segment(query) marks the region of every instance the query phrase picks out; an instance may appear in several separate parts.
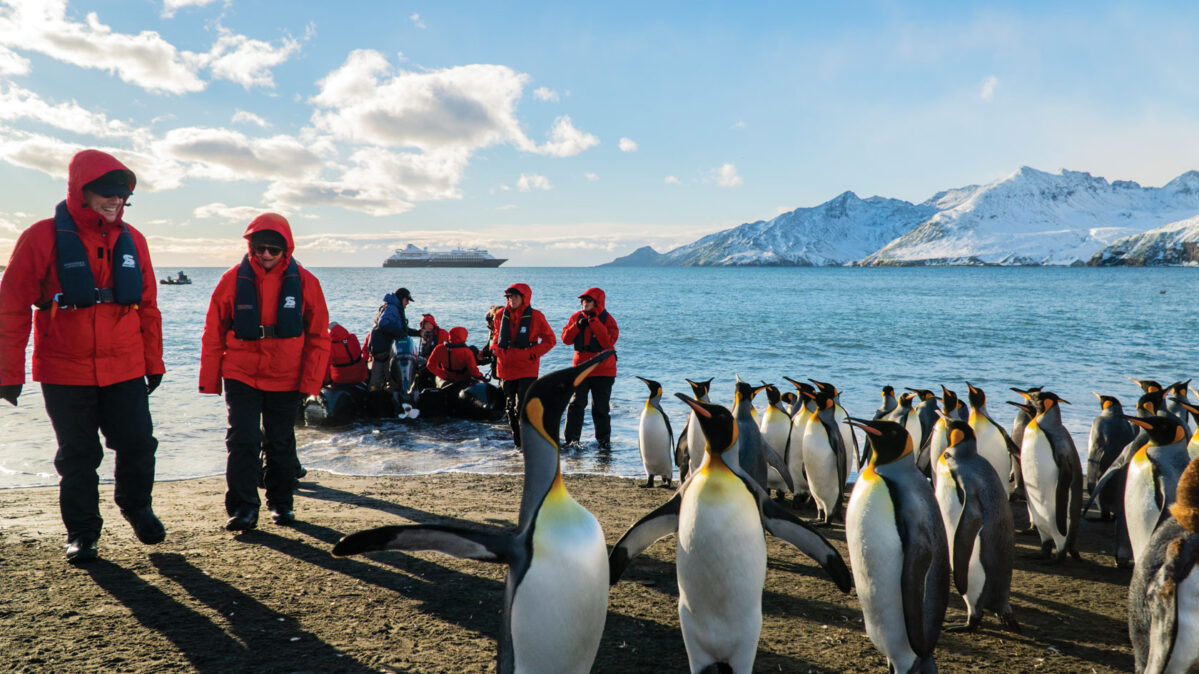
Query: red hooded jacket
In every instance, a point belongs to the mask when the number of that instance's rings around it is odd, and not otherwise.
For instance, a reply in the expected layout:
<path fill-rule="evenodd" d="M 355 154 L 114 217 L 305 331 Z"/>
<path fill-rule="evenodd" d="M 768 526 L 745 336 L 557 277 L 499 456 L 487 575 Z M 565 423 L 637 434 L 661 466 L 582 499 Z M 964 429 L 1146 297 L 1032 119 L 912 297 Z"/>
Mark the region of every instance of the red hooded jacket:
<path fill-rule="evenodd" d="M 365 382 L 368 375 L 368 370 L 364 351 L 355 335 L 339 324 L 335 323 L 330 326 L 330 334 L 331 346 L 328 371 L 325 380 L 336 384 L 355 384 Z"/>
<path fill-rule="evenodd" d="M 40 220 L 20 234 L 0 283 L 0 385 L 25 384 L 25 354 L 32 322 L 34 329 L 32 380 L 44 383 L 66 385 L 106 386 L 150 374 L 164 374 L 161 317 L 156 301 L 157 285 L 145 236 L 123 221 L 123 207 L 115 223 L 109 224 L 83 203 L 83 186 L 109 172 L 128 169 L 113 156 L 93 149 L 76 153 L 69 166 L 67 208 L 76 226 L 98 288 L 112 287 L 112 252 L 121 230 L 128 230 L 134 243 L 143 280 L 142 300 L 138 305 L 100 304 L 78 309 L 59 309 L 52 298 L 63 289 L 58 281 L 55 224 L 53 218 Z M 134 188 L 137 179 L 129 172 L 129 188 Z M 90 251 L 102 251 L 104 256 L 93 257 Z M 31 305 L 39 308 L 31 319 Z"/>
<path fill-rule="evenodd" d="M 605 312 L 605 292 L 598 288 L 590 288 L 579 295 L 590 297 L 595 301 L 594 316 L 585 316 L 582 310 L 573 313 L 562 332 L 562 343 L 572 346 L 581 332 L 584 345 L 589 345 L 593 335 L 600 351 L 614 349 L 619 335 L 619 330 L 615 320 L 609 313 L 603 321 L 599 317 Z M 615 377 L 617 372 L 617 362 L 615 357 L 610 357 L 598 365 L 588 376 L 597 377 L 601 376 Z M 575 349 L 573 359 L 573 365 L 577 365 L 597 355 L 598 351 L 582 351 Z M 580 331 L 579 322 L 584 318 L 585 327 Z"/>
<path fill-rule="evenodd" d="M 479 370 L 472 350 L 465 345 L 468 334 L 467 329 L 461 326 L 450 329 L 448 341 L 440 343 L 435 347 L 428 360 L 427 367 L 431 373 L 447 382 L 456 382 L 473 379 L 482 379 L 483 375 Z"/>
<path fill-rule="evenodd" d="M 234 266 L 221 277 L 212 295 L 202 338 L 199 391 L 208 394 L 221 394 L 223 378 L 233 379 L 263 391 L 297 391 L 311 395 L 319 394 L 330 354 L 329 317 L 320 283 L 312 273 L 300 266 L 304 334 L 298 337 L 243 340 L 236 337 L 233 330 L 234 305 L 238 266 Z M 263 269 L 256 255 L 249 253 L 249 260 L 255 275 L 262 325 L 275 325 L 283 276 L 294 249 L 294 242 L 288 222 L 279 214 L 267 213 L 254 218 L 243 235 L 248 240 L 256 231 L 271 230 L 283 235 L 287 249 L 270 271 Z"/>
<path fill-rule="evenodd" d="M 514 312 L 506 306 L 502 312 L 496 316 L 496 329 L 492 349 L 496 359 L 496 376 L 503 380 L 513 380 L 538 376 L 540 358 L 555 346 L 557 339 L 542 312 L 533 308 L 532 312 L 528 338 L 530 347 L 518 348 L 510 345 L 506 348 L 500 348 L 501 327 L 506 316 L 508 318 L 510 340 L 516 340 L 519 334 L 519 328 L 524 308 L 531 305 L 531 290 L 527 284 L 515 283 L 507 289 L 521 293 L 523 300 L 521 307 Z"/>

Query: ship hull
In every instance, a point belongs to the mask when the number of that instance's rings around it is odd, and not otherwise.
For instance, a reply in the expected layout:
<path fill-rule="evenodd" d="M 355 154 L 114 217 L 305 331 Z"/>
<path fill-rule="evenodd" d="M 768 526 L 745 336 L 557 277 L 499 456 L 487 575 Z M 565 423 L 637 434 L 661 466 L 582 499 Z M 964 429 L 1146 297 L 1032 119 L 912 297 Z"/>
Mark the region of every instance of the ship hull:
<path fill-rule="evenodd" d="M 471 260 L 398 260 L 388 259 L 383 263 L 382 267 L 423 268 L 427 267 L 442 268 L 494 268 L 503 264 L 507 259 L 497 259 Z"/>

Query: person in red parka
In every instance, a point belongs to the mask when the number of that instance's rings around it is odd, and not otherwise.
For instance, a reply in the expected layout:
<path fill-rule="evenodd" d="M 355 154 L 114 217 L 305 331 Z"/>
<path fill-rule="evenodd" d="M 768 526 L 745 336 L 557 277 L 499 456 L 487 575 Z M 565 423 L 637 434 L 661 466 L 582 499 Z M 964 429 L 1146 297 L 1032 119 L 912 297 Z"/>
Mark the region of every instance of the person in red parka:
<path fill-rule="evenodd" d="M 429 358 L 427 366 L 431 373 L 445 382 L 450 383 L 468 382 L 483 379 L 483 375 L 478 369 L 474 353 L 466 343 L 469 333 L 465 327 L 455 326 L 449 331 L 447 340 L 435 347 Z"/>
<path fill-rule="evenodd" d="M 319 395 L 330 353 L 329 318 L 320 282 L 293 258 L 294 244 L 288 221 L 279 214 L 267 213 L 254 218 L 244 233 L 249 248 L 241 263 L 223 274 L 212 295 L 202 338 L 199 391 L 204 394 L 220 394 L 224 388 L 228 418 L 225 506 L 229 517 L 225 529 L 241 532 L 256 527 L 260 503 L 257 488 L 261 467 L 260 450 L 265 456 L 265 471 L 262 475 L 268 509 L 277 525 L 294 523 L 293 496 L 299 464 L 296 454 L 294 426 L 301 394 Z"/>
<path fill-rule="evenodd" d="M 0 283 L 0 398 L 16 405 L 24 383 L 26 352 L 32 322 L 34 329 L 32 379 L 41 383 L 45 406 L 57 436 L 58 449 L 54 463 L 60 478 L 60 512 L 67 531 L 66 559 L 74 564 L 95 560 L 101 527 L 97 469 L 103 458 L 99 432 L 116 455 L 114 500 L 142 543 L 153 544 L 165 539 L 165 529 L 152 510 L 156 444 L 147 397 L 160 383 L 164 373 L 161 318 L 156 302 L 157 285 L 145 237 L 122 219 L 124 207 L 136 184 L 136 175 L 110 154 L 85 149 L 74 156 L 68 168 L 68 198 L 57 206 L 55 217 L 39 221 L 20 234 Z M 37 309 L 31 321 L 31 305 Z"/>
<path fill-rule="evenodd" d="M 519 416 L 527 389 L 538 376 L 540 358 L 556 345 L 556 336 L 541 312 L 531 308 L 531 289 L 525 283 L 514 283 L 505 290 L 506 306 L 499 316 L 492 348 L 496 362 L 496 374 L 502 381 L 502 389 L 505 397 L 506 411 L 514 443 L 517 447 L 521 447 Z"/>
<path fill-rule="evenodd" d="M 578 448 L 581 435 L 584 411 L 587 405 L 589 392 L 592 397 L 592 419 L 596 440 L 600 449 L 610 449 L 611 430 L 609 401 L 617 370 L 615 357 L 610 357 L 598 365 L 574 392 L 568 407 L 564 435 L 565 444 Z M 563 344 L 572 344 L 574 349 L 573 364 L 577 365 L 608 349 L 614 349 L 619 335 L 619 330 L 616 321 L 605 309 L 605 292 L 599 288 L 590 288 L 578 296 L 582 309 L 572 314 L 561 334 Z"/>
<path fill-rule="evenodd" d="M 329 331 L 331 343 L 329 365 L 325 378 L 325 384 L 360 384 L 366 381 L 368 372 L 364 350 L 355 335 L 340 324 L 334 322 L 329 325 Z"/>

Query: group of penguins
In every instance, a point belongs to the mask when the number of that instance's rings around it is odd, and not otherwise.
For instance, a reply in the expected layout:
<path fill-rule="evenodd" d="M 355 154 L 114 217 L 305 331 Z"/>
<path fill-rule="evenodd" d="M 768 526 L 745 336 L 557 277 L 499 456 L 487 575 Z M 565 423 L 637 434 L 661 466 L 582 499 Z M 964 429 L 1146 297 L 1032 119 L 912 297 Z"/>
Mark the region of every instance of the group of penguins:
<path fill-rule="evenodd" d="M 894 672 L 936 672 L 933 653 L 942 628 L 951 585 L 967 604 L 967 622 L 946 629 L 976 630 L 985 611 L 997 614 L 1003 628 L 1020 631 L 1009 602 L 1015 532 L 1008 499 L 1023 495 L 1045 556 L 1058 562 L 1073 554 L 1084 506 L 1081 460 L 1060 417 L 1061 397 L 1040 388 L 1016 390 L 1022 397 L 1011 434 L 988 414 L 984 391 L 969 384 L 969 406 L 945 387 L 941 399 L 928 390 L 911 389 L 897 397 L 890 386 L 883 388 L 884 403 L 870 420 L 847 415 L 832 384 L 789 380 L 796 390 L 783 395 L 770 385 L 755 387 L 738 379 L 732 409 L 708 401 L 710 382 L 690 382 L 694 396 L 675 394 L 691 411 L 677 442 L 661 409 L 662 385 L 643 378 L 650 391 L 641 419 L 639 443 L 650 486 L 658 475 L 669 488 L 675 464 L 682 483 L 668 501 L 632 525 L 610 551 L 598 520 L 568 494 L 559 464 L 559 426 L 572 392 L 611 350 L 580 365 L 546 374 L 530 386 L 521 410 L 524 483 L 516 531 L 426 524 L 378 527 L 348 535 L 333 547 L 335 557 L 386 549 L 431 551 L 509 566 L 496 664 L 499 672 L 588 672 L 595 660 L 607 612 L 608 593 L 635 557 L 664 536 L 676 536 L 679 621 L 691 671 L 752 672 L 761 629 L 767 531 L 815 560 L 843 593 L 856 586 L 868 636 Z M 1136 563 L 1129 596 L 1129 624 L 1138 672 L 1187 672 L 1199 655 L 1199 531 L 1199 434 L 1189 436 L 1188 413 L 1199 421 L 1199 408 L 1186 401 L 1186 386 L 1139 382 L 1145 390 L 1134 416 L 1124 415 L 1116 398 L 1100 395 L 1102 410 L 1091 432 L 1092 501 L 1098 499 L 1103 516 L 1117 516 L 1128 539 L 1125 563 Z M 852 569 L 816 527 L 843 520 Z M 808 524 L 769 491 L 815 502 L 818 520 Z M 841 503 L 852 452 L 860 470 L 847 504 Z M 766 390 L 769 406 L 757 416 L 751 401 L 757 391 Z M 863 432 L 866 445 L 859 450 L 853 427 Z"/>

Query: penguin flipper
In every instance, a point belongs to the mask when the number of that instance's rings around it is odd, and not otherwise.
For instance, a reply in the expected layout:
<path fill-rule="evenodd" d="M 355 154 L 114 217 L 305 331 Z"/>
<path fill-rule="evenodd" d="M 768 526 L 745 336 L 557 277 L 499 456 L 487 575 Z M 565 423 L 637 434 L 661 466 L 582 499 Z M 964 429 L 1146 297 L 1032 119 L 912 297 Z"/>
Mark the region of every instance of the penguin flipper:
<path fill-rule="evenodd" d="M 883 477 L 893 502 L 897 530 L 902 545 L 901 592 L 906 633 L 910 647 L 919 658 L 931 657 L 940 632 L 940 626 L 948 599 L 948 583 L 929 585 L 929 577 L 937 574 L 938 561 L 935 550 L 927 541 L 936 535 L 923 527 L 919 519 L 907 505 L 900 489 L 887 478 Z M 948 544 L 942 538 L 940 544 L 943 553 Z M 947 569 L 941 568 L 940 573 L 947 573 Z"/>
<path fill-rule="evenodd" d="M 675 450 L 674 460 L 676 465 L 680 471 L 680 480 L 685 480 L 689 469 L 689 450 L 687 440 L 690 419 L 689 417 L 678 438 Z"/>
<path fill-rule="evenodd" d="M 954 481 L 956 490 L 963 501 L 963 507 L 955 530 L 952 551 L 952 569 L 954 586 L 959 594 L 965 595 L 968 589 L 970 561 L 973 554 L 975 542 L 983 523 L 983 514 L 976 500 L 965 498 L 965 491 L 962 486 L 960 478 L 951 467 L 950 473 Z"/>
<path fill-rule="evenodd" d="M 1121 473 L 1131 461 L 1136 452 L 1141 447 L 1135 440 L 1124 447 L 1121 453 L 1109 466 L 1106 472 L 1099 479 L 1091 489 L 1089 497 L 1083 508 L 1083 514 L 1089 511 L 1094 502 L 1102 491 L 1107 482 Z"/>
<path fill-rule="evenodd" d="M 768 465 L 778 471 L 791 494 L 795 492 L 794 484 L 788 467 L 784 460 L 768 445 L 763 440 L 762 445 L 762 450 L 766 457 Z"/>
<path fill-rule="evenodd" d="M 787 542 L 817 562 L 829 575 L 842 592 L 848 593 L 852 585 L 852 576 L 841 555 L 823 536 L 801 520 L 768 498 L 765 492 L 759 489 L 756 494 L 764 529 L 773 535 Z"/>
<path fill-rule="evenodd" d="M 681 487 L 667 503 L 652 511 L 628 529 L 609 554 L 610 585 L 615 585 L 632 559 L 658 540 L 677 531 L 680 506 L 684 487 Z"/>
<path fill-rule="evenodd" d="M 342 557 L 365 552 L 389 549 L 416 551 L 433 551 L 455 557 L 503 564 L 512 558 L 513 540 L 512 535 L 434 524 L 387 526 L 357 532 L 342 538 L 332 549 L 333 556 Z"/>

